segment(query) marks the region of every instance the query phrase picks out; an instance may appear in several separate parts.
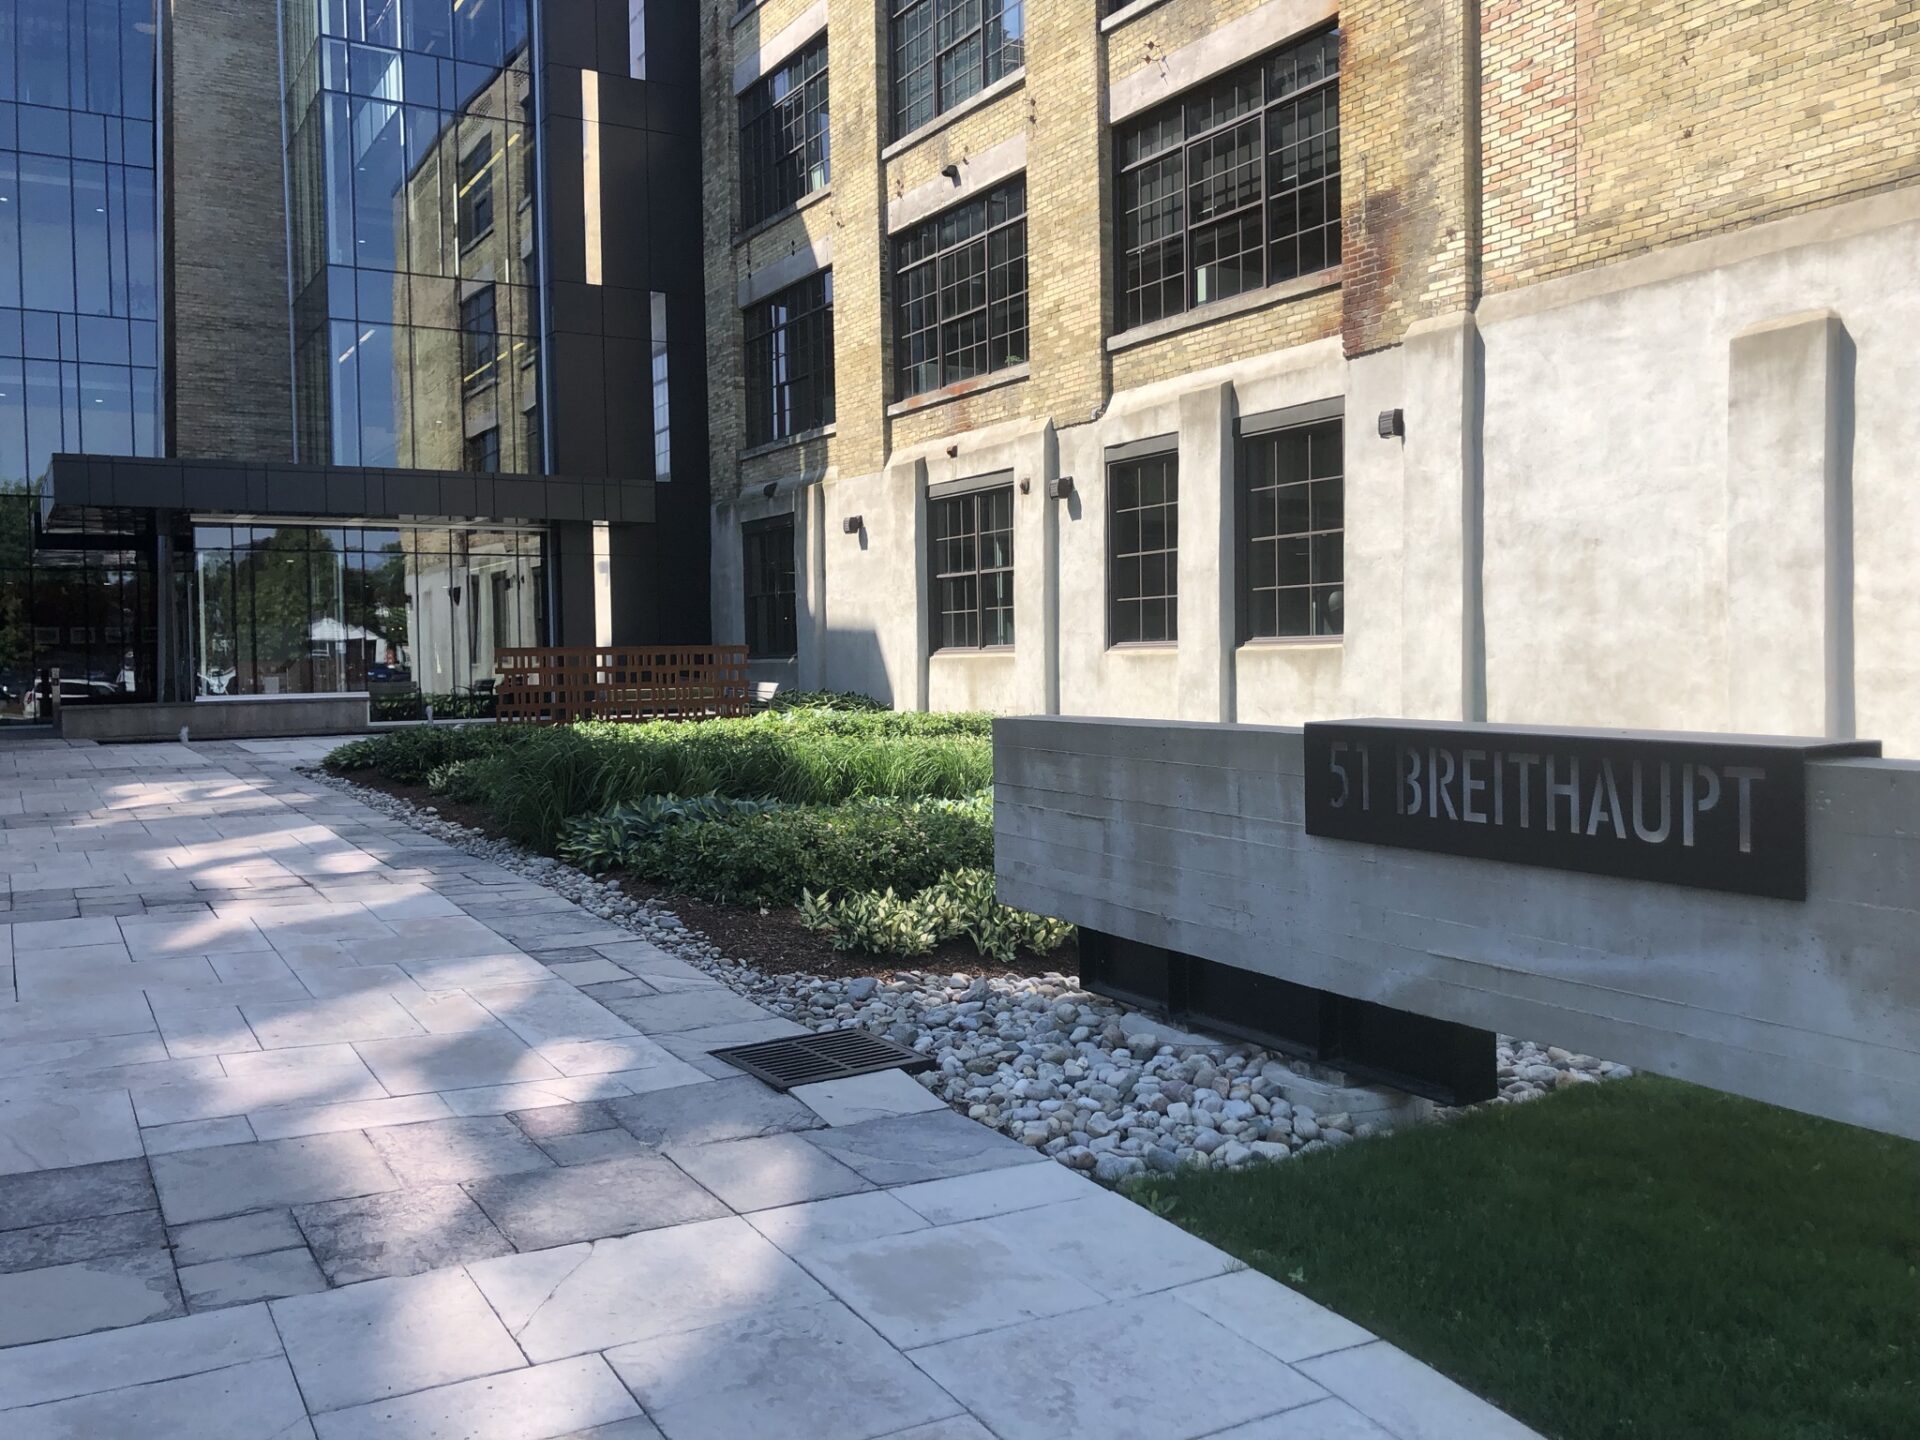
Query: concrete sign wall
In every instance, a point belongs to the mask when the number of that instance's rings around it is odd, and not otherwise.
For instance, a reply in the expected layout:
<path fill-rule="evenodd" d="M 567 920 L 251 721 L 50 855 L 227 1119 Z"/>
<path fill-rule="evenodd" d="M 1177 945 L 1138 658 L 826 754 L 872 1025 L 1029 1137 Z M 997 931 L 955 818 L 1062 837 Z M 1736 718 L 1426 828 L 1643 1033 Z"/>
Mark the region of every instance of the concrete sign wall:
<path fill-rule="evenodd" d="M 1306 831 L 1303 738 L 1299 729 L 1044 717 L 995 722 L 996 864 L 1003 901 L 1132 939 L 1395 1008 L 1555 1044 L 1781 1105 L 1920 1140 L 1920 763 L 1871 759 L 1819 760 L 1807 764 L 1807 899 L 1770 899 L 1309 836 Z"/>

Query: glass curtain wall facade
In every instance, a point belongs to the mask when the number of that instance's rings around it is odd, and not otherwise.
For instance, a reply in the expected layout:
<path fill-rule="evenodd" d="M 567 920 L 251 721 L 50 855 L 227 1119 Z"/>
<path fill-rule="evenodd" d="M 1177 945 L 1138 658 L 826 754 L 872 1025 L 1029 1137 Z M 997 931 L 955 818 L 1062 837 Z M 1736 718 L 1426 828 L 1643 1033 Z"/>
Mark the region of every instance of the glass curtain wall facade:
<path fill-rule="evenodd" d="M 194 530 L 195 570 L 192 603 L 198 693 L 204 696 L 369 691 L 377 701 L 401 695 L 468 696 L 491 691 L 496 653 L 502 647 L 537 644 L 545 630 L 543 538 L 537 530 L 203 525 Z"/>
<path fill-rule="evenodd" d="M 151 692 L 153 658 L 147 537 L 92 523 L 35 553 L 34 524 L 50 455 L 62 452 L 147 455 L 159 454 L 154 0 L 0 0 L 0 720 L 36 719 L 42 703 L 35 687 L 43 672 L 57 667 L 68 697 L 119 698 Z"/>
<path fill-rule="evenodd" d="M 541 470 L 534 151 L 529 0 L 284 0 L 298 456 L 305 462 L 381 467 L 535 473 Z"/>

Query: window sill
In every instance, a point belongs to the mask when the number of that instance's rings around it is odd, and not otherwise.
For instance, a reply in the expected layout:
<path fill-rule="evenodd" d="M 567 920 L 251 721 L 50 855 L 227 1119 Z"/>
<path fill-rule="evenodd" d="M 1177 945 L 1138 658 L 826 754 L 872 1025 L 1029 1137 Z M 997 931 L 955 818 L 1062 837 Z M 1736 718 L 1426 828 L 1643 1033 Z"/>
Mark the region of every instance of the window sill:
<path fill-rule="evenodd" d="M 897 418 L 1000 387 L 1026 381 L 1030 375 L 1030 364 L 1024 363 L 912 396 L 889 405 L 887 411 L 888 418 Z"/>
<path fill-rule="evenodd" d="M 738 452 L 737 459 L 743 461 L 761 457 L 804 445 L 819 440 L 833 437 L 837 432 L 837 424 L 829 424 L 749 447 Z"/>
<path fill-rule="evenodd" d="M 1326 290 L 1339 288 L 1343 282 L 1342 266 L 1334 267 L 1204 305 L 1184 313 L 1134 327 L 1109 337 L 1105 344 L 1109 353 L 1116 353 L 1163 338 Z"/>
<path fill-rule="evenodd" d="M 1133 0 L 1102 19 L 1099 28 L 1103 34 L 1108 33 L 1167 2 L 1167 0 Z"/>
<path fill-rule="evenodd" d="M 942 112 L 929 121 L 884 147 L 881 152 L 882 162 L 889 161 L 915 147 L 938 132 L 1023 86 L 1026 78 L 1024 67 L 1004 77 L 974 95 Z"/>
<path fill-rule="evenodd" d="M 944 646 L 930 651 L 930 660 L 952 659 L 958 661 L 986 659 L 1003 659 L 1014 655 L 1016 647 L 1012 645 L 975 646 Z"/>
<path fill-rule="evenodd" d="M 1314 636 L 1292 636 L 1256 637 L 1240 642 L 1236 649 L 1243 652 L 1280 651 L 1311 649 L 1340 649 L 1344 642 L 1344 635 L 1318 635 Z"/>
<path fill-rule="evenodd" d="M 1178 640 L 1172 641 L 1150 641 L 1112 642 L 1106 647 L 1109 652 L 1164 654 L 1175 654 L 1178 649 Z"/>
<path fill-rule="evenodd" d="M 733 242 L 736 246 L 744 244 L 800 214 L 831 197 L 834 188 L 831 181 L 734 235 Z"/>
<path fill-rule="evenodd" d="M 494 232 L 494 227 L 490 224 L 487 228 L 479 232 L 469 239 L 463 239 L 458 242 L 459 254 L 463 258 L 492 237 Z"/>

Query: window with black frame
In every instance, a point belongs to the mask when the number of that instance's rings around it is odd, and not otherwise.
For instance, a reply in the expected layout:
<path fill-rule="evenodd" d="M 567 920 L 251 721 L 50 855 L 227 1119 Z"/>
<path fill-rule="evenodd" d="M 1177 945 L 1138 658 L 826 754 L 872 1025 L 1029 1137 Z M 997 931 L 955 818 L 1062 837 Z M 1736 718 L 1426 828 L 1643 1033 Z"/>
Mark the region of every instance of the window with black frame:
<path fill-rule="evenodd" d="M 485 136 L 461 157 L 458 169 L 458 237 L 462 248 L 472 246 L 493 230 L 493 145 L 491 136 Z"/>
<path fill-rule="evenodd" d="M 1337 637 L 1344 632 L 1344 543 L 1343 420 L 1335 418 L 1244 436 L 1239 443 L 1241 563 L 1240 598 L 1242 639 Z"/>
<path fill-rule="evenodd" d="M 904 136 L 1024 66 L 1024 0 L 894 0 L 892 22 L 894 136 Z"/>
<path fill-rule="evenodd" d="M 1116 134 L 1119 294 L 1123 325 L 1132 327 L 1337 265 L 1341 256 L 1338 65 L 1339 30 L 1329 30 L 1287 47 L 1197 89 L 1127 125 Z"/>
<path fill-rule="evenodd" d="M 500 429 L 496 425 L 466 438 L 464 446 L 464 462 L 466 471 L 479 473 L 497 473 L 500 468 Z"/>
<path fill-rule="evenodd" d="M 1170 451 L 1110 461 L 1108 475 L 1110 502 L 1109 575 L 1111 644 L 1170 643 L 1178 639 L 1178 453 Z"/>
<path fill-rule="evenodd" d="M 461 329 L 464 383 L 468 390 L 491 383 L 497 378 L 499 339 L 496 292 L 493 285 L 485 285 L 477 288 L 461 300 Z"/>
<path fill-rule="evenodd" d="M 1006 647 L 1014 644 L 1014 593 L 1013 488 L 1010 484 L 929 499 L 931 545 L 932 621 L 931 645 L 934 650 Z"/>
<path fill-rule="evenodd" d="M 751 227 L 830 183 L 829 97 L 827 36 L 823 34 L 775 70 L 754 83 L 740 97 L 742 201 L 742 225 Z"/>
<path fill-rule="evenodd" d="M 752 658 L 788 658 L 797 654 L 797 617 L 795 587 L 795 534 L 793 516 L 787 515 L 749 523 L 742 530 L 746 642 Z"/>
<path fill-rule="evenodd" d="M 1025 178 L 1020 178 L 921 223 L 894 238 L 894 281 L 897 391 L 901 399 L 1025 363 L 1028 358 L 1028 285 Z"/>
<path fill-rule="evenodd" d="M 827 269 L 751 307 L 744 317 L 748 444 L 765 444 L 826 427 L 835 419 L 832 272 Z"/>

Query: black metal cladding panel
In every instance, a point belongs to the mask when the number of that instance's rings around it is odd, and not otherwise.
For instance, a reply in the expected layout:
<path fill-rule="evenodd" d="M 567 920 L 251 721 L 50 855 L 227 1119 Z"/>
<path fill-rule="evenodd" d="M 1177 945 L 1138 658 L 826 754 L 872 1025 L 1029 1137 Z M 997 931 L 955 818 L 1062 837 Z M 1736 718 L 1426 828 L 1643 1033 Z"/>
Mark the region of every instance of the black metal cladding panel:
<path fill-rule="evenodd" d="M 189 460 L 61 455 L 54 457 L 50 472 L 53 505 L 62 508 L 183 509 L 196 512 L 358 518 L 418 516 L 451 520 L 510 519 L 527 521 L 604 519 L 645 524 L 653 519 L 652 481 L 642 477 L 610 482 L 591 476 L 540 477 Z"/>
<path fill-rule="evenodd" d="M 933 1068 L 932 1057 L 859 1029 L 843 1029 L 712 1051 L 713 1055 L 779 1090 L 893 1069 L 916 1073 Z"/>

